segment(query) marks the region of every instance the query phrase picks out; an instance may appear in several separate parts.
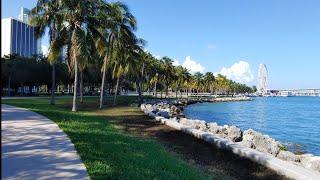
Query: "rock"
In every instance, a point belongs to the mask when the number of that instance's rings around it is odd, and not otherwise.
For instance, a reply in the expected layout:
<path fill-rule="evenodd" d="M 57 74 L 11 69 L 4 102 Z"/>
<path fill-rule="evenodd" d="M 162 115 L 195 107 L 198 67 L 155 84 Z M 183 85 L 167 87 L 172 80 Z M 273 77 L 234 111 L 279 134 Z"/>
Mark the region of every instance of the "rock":
<path fill-rule="evenodd" d="M 207 130 L 207 126 L 205 121 L 201 120 L 194 120 L 193 124 L 193 128 L 201 130 Z"/>
<path fill-rule="evenodd" d="M 170 116 L 169 112 L 165 111 L 160 111 L 156 113 L 156 115 L 161 116 L 168 119 L 170 118 Z"/>
<path fill-rule="evenodd" d="M 178 122 L 177 117 L 174 117 L 170 118 L 170 120 L 177 122 Z"/>
<path fill-rule="evenodd" d="M 249 129 L 243 132 L 243 134 L 241 144 L 247 147 L 255 149 L 254 142 L 253 144 L 254 134 L 256 132 L 251 129 Z"/>
<path fill-rule="evenodd" d="M 160 110 L 157 109 L 153 109 L 151 112 L 155 114 Z"/>
<path fill-rule="evenodd" d="M 146 107 L 146 109 L 152 111 L 153 109 L 153 105 L 149 104 L 147 104 Z"/>
<path fill-rule="evenodd" d="M 289 151 L 285 151 L 281 150 L 278 154 L 277 156 L 278 158 L 286 161 L 299 162 L 300 160 L 298 157 L 298 156 L 293 153 Z"/>
<path fill-rule="evenodd" d="M 201 120 L 192 120 L 185 118 L 180 118 L 179 123 L 184 124 L 182 125 L 190 126 L 192 128 L 201 130 L 205 131 L 207 130 L 207 126 L 205 121 Z"/>
<path fill-rule="evenodd" d="M 216 134 L 220 132 L 221 132 L 222 128 L 220 125 L 219 127 L 217 123 L 207 123 L 208 127 L 208 131 L 212 133 Z"/>
<path fill-rule="evenodd" d="M 170 109 L 170 112 L 175 115 L 179 115 L 181 112 L 181 110 L 177 107 L 173 105 L 172 105 Z"/>
<path fill-rule="evenodd" d="M 278 142 L 266 135 L 262 135 L 262 134 L 251 129 L 247 129 L 249 130 L 244 131 L 241 144 L 247 147 L 255 149 L 261 152 L 265 152 L 274 155 L 272 156 L 276 156 L 279 152 L 282 145 Z"/>
<path fill-rule="evenodd" d="M 238 128 L 235 126 L 230 126 L 226 128 L 227 135 L 228 139 L 232 140 L 234 142 L 238 142 L 242 141 L 242 130 L 241 132 L 240 128 Z"/>
<path fill-rule="evenodd" d="M 189 120 L 186 118 L 180 118 L 179 120 L 179 124 L 180 123 L 184 125 L 189 125 Z"/>
<path fill-rule="evenodd" d="M 303 155 L 298 155 L 299 158 L 302 165 L 303 166 L 307 168 L 315 170 L 320 172 L 320 156 L 315 156 L 311 154 L 305 154 Z"/>

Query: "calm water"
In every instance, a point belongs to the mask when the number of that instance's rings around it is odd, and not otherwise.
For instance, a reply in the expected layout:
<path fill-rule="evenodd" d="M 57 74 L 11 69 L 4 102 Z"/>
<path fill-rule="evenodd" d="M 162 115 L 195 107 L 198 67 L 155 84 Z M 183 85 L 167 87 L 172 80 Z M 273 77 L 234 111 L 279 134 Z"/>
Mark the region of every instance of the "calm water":
<path fill-rule="evenodd" d="M 255 97 L 253 101 L 237 102 L 209 103 L 200 103 L 191 105 L 185 108 L 184 113 L 189 118 L 206 120 L 207 122 L 214 121 L 221 125 L 227 124 L 229 125 L 233 124 L 239 127 L 243 130 L 250 128 L 268 135 L 280 141 L 288 146 L 289 150 L 296 151 L 302 150 L 305 152 L 320 155 L 320 97 L 261 97 L 256 99 Z"/>

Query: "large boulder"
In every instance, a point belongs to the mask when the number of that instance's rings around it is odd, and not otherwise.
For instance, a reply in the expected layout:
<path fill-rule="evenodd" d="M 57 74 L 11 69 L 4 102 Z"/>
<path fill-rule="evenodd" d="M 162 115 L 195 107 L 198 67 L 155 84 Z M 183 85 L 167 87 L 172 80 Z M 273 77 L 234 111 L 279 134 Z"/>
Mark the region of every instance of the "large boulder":
<path fill-rule="evenodd" d="M 181 110 L 177 107 L 173 105 L 170 107 L 170 112 L 174 115 L 179 115 L 181 112 Z"/>
<path fill-rule="evenodd" d="M 192 127 L 196 129 L 203 130 L 203 131 L 207 130 L 207 123 L 205 121 L 201 120 L 194 120 L 193 123 Z"/>
<path fill-rule="evenodd" d="M 208 129 L 208 131 L 214 134 L 216 134 L 220 132 L 221 132 L 222 128 L 222 127 L 218 125 L 218 124 L 214 122 L 215 123 L 210 122 L 212 123 L 207 123 Z"/>
<path fill-rule="evenodd" d="M 161 116 L 168 119 L 170 118 L 170 115 L 168 111 L 160 111 L 156 113 L 156 115 Z"/>
<path fill-rule="evenodd" d="M 296 162 L 300 162 L 300 160 L 298 156 L 293 153 L 289 151 L 280 150 L 280 151 L 277 156 L 277 158 L 287 161 Z"/>
<path fill-rule="evenodd" d="M 153 106 L 154 105 L 148 104 L 147 103 L 146 108 L 147 110 L 152 111 L 154 109 Z"/>
<path fill-rule="evenodd" d="M 240 142 L 242 139 L 242 130 L 241 132 L 240 128 L 238 128 L 235 126 L 228 126 L 226 129 L 226 131 L 228 139 L 232 140 L 234 142 Z"/>
<path fill-rule="evenodd" d="M 190 125 L 191 124 L 187 118 L 180 118 L 179 121 L 180 124 L 186 125 Z"/>
<path fill-rule="evenodd" d="M 272 156 L 276 156 L 279 152 L 282 145 L 278 142 L 266 135 L 264 135 L 251 129 L 247 129 L 249 130 L 244 131 L 241 144 L 250 148 L 252 148 L 258 150 L 258 151 L 268 153 L 274 155 Z"/>
<path fill-rule="evenodd" d="M 303 155 L 298 155 L 300 161 L 302 165 L 303 166 L 307 168 L 315 170 L 320 172 L 320 156 L 315 156 L 311 154 L 305 154 Z"/>
<path fill-rule="evenodd" d="M 185 118 L 180 118 L 179 121 L 179 123 L 184 124 L 182 125 L 188 126 L 192 128 L 201 130 L 206 131 L 207 129 L 207 123 L 205 121 L 201 120 L 193 120 Z"/>

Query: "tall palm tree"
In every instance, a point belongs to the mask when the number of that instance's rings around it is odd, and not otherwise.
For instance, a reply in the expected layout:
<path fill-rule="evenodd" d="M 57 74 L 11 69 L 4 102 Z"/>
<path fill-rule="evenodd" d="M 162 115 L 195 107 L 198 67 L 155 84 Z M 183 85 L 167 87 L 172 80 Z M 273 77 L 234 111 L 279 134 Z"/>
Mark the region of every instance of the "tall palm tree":
<path fill-rule="evenodd" d="M 72 111 L 77 111 L 77 97 L 78 75 L 78 66 L 83 64 L 87 61 L 90 56 L 90 52 L 95 48 L 93 43 L 95 38 L 100 35 L 98 29 L 97 24 L 99 24 L 98 19 L 96 18 L 101 6 L 103 5 L 103 1 L 81 0 L 83 1 L 71 0 L 67 1 L 61 1 L 59 12 L 55 12 L 62 15 L 64 23 L 65 36 L 60 35 L 60 38 L 66 40 L 66 44 L 69 46 L 68 53 L 68 57 L 70 61 L 73 66 L 74 72 L 74 91 Z"/>
<path fill-rule="evenodd" d="M 174 76 L 174 71 L 173 60 L 172 60 L 168 57 L 163 57 L 162 60 L 163 61 L 164 75 L 163 75 L 165 79 L 164 80 L 165 85 L 166 89 L 166 97 L 168 97 L 168 90 L 170 82 L 173 80 Z"/>
<path fill-rule="evenodd" d="M 45 31 L 48 27 L 49 31 L 49 42 L 50 44 L 48 60 L 52 66 L 52 78 L 51 93 L 51 97 L 50 104 L 55 104 L 54 91 L 55 93 L 55 64 L 58 59 L 59 56 L 61 51 L 61 47 L 56 44 L 54 44 L 54 42 L 58 35 L 59 31 L 61 28 L 63 22 L 60 14 L 56 13 L 59 9 L 59 4 L 58 0 L 38 0 L 35 7 L 31 10 L 31 15 L 30 24 L 34 26 L 35 26 L 36 37 L 39 38 L 43 37 L 45 35 Z"/>
<path fill-rule="evenodd" d="M 101 54 L 104 54 L 104 61 L 102 69 L 103 74 L 102 77 L 100 100 L 100 108 L 102 108 L 104 103 L 104 94 L 107 65 L 112 57 L 111 58 L 114 45 L 116 43 L 123 42 L 119 39 L 124 36 L 119 35 L 122 33 L 132 34 L 133 31 L 136 30 L 136 20 L 130 12 L 128 8 L 125 4 L 118 2 L 113 3 L 105 4 L 101 8 L 103 9 L 99 15 L 100 25 L 104 26 L 103 27 L 101 31 L 103 32 L 105 39 L 101 39 L 97 41 L 99 44 L 98 46 Z"/>
<path fill-rule="evenodd" d="M 211 94 L 213 91 L 213 85 L 215 78 L 212 72 L 207 72 L 206 74 L 205 72 L 204 79 L 204 85 L 206 90 L 210 90 L 209 91 Z"/>
<path fill-rule="evenodd" d="M 199 91 L 202 87 L 203 83 L 203 74 L 199 72 L 196 72 L 194 75 L 194 85 L 196 89 L 197 93 L 197 97 L 199 93 Z"/>

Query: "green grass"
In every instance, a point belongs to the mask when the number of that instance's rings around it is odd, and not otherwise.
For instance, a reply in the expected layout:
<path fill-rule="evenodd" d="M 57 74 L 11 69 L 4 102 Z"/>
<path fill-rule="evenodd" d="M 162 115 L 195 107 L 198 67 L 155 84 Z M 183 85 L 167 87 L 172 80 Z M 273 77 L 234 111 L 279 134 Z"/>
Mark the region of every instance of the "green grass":
<path fill-rule="evenodd" d="M 166 151 L 162 145 L 154 140 L 148 139 L 127 134 L 112 123 L 117 118 L 112 116 L 112 111 L 116 112 L 118 108 L 113 108 L 109 111 L 108 119 L 91 110 L 92 106 L 84 106 L 80 108 L 85 110 L 78 112 L 71 112 L 69 107 L 71 102 L 71 98 L 60 98 L 56 100 L 56 105 L 48 105 L 49 99 L 28 99 L 2 100 L 2 103 L 26 108 L 36 112 L 45 116 L 57 123 L 62 130 L 69 136 L 86 167 L 89 175 L 91 179 L 183 179 L 213 179 L 202 171 L 195 167 L 190 165 L 184 161 L 178 156 Z M 119 104 L 124 105 L 135 102 L 135 98 L 129 97 L 119 97 Z M 85 104 L 93 104 L 94 106 L 98 104 L 98 98 L 85 98 Z M 123 118 L 127 114 L 122 114 Z M 109 102 L 112 100 L 109 98 Z"/>

